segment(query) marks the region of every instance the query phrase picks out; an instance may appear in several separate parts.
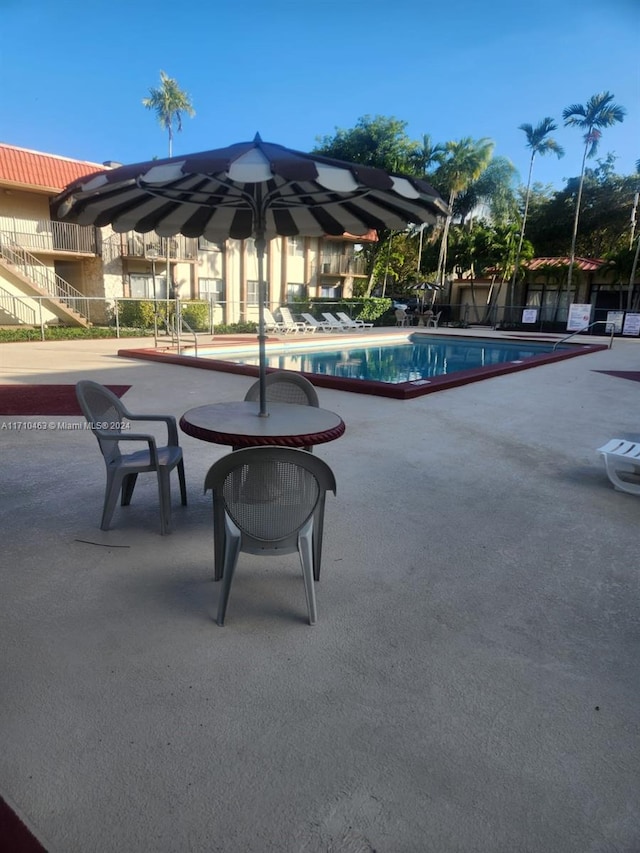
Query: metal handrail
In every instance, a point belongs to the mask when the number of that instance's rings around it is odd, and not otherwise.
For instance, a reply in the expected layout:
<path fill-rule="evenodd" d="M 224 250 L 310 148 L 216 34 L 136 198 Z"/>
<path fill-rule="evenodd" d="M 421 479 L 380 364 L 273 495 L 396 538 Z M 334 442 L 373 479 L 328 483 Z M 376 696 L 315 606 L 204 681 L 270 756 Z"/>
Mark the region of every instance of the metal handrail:
<path fill-rule="evenodd" d="M 569 340 L 576 335 L 586 331 L 599 324 L 609 324 L 607 320 L 598 320 L 573 332 L 569 335 L 562 339 L 557 341 L 553 346 L 552 351 L 556 350 L 557 346 Z M 609 345 L 610 350 L 612 348 L 615 329 L 614 324 L 611 324 L 611 331 Z"/>
<path fill-rule="evenodd" d="M 24 302 L 20 297 L 4 288 L 0 287 L 0 308 L 23 324 L 35 326 L 37 323 L 35 310 Z"/>
<path fill-rule="evenodd" d="M 84 318 L 89 320 L 89 302 L 83 294 L 60 276 L 44 264 L 36 257 L 18 244 L 6 232 L 0 231 L 0 257 L 18 268 L 24 276 L 28 279 L 41 291 L 49 296 L 62 302 Z"/>

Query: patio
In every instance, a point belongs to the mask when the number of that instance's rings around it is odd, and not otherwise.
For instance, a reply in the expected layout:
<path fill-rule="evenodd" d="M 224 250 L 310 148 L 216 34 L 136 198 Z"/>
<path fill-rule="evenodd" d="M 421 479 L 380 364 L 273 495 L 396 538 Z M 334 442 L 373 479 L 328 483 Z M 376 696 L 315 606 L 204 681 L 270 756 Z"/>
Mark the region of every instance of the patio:
<path fill-rule="evenodd" d="M 160 537 L 154 478 L 141 477 L 131 508 L 117 509 L 111 532 L 98 530 L 105 476 L 96 441 L 88 430 L 3 430 L 3 423 L 41 419 L 0 416 L 2 459 L 3 594 L 0 600 L 0 646 L 3 650 L 0 714 L 0 791 L 50 853 L 182 853 L 326 853 L 553 853 L 637 849 L 640 842 L 638 704 L 638 499 L 613 491 L 595 449 L 614 437 L 640 440 L 640 383 L 598 372 L 638 370 L 640 345 L 637 340 L 616 340 L 612 349 L 402 402 L 319 388 L 320 405 L 339 414 L 348 426 L 344 437 L 315 449 L 337 474 L 338 494 L 327 499 L 322 579 L 317 587 L 319 624 L 309 628 L 297 556 L 267 560 L 241 554 L 224 629 L 214 623 L 218 586 L 213 581 L 211 498 L 203 494 L 204 474 L 227 449 L 182 435 L 190 505 L 182 509 L 173 481 L 173 534 Z M 252 377 L 118 358 L 122 340 L 1 345 L 0 383 L 75 383 L 79 378 L 132 386 L 122 399 L 131 410 L 180 414 L 197 404 L 243 398 Z M 81 423 L 81 418 L 56 417 L 45 420 Z"/>

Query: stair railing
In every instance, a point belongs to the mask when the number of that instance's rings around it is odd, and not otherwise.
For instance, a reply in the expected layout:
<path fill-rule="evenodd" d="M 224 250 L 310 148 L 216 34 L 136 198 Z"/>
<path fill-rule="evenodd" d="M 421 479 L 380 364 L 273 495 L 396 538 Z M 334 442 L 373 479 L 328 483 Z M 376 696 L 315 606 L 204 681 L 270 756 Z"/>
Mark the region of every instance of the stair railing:
<path fill-rule="evenodd" d="M 590 329 L 599 324 L 603 324 L 608 325 L 608 321 L 604 320 L 599 320 L 572 332 L 572 333 L 567 336 L 557 341 L 551 350 L 554 352 L 559 345 L 569 340 L 576 335 L 589 330 Z M 608 348 L 611 349 L 613 344 L 614 335 L 615 331 L 614 324 L 611 324 L 611 330 Z"/>
<path fill-rule="evenodd" d="M 40 291 L 61 302 L 86 319 L 90 319 L 90 302 L 81 292 L 44 264 L 36 257 L 18 244 L 5 232 L 0 232 L 0 257 L 10 264 L 18 268 L 25 277 L 31 280 Z"/>
<path fill-rule="evenodd" d="M 11 316 L 22 324 L 33 326 L 37 325 L 36 312 L 33 308 L 25 304 L 23 297 L 18 297 L 13 293 L 0 286 L 0 309 Z"/>

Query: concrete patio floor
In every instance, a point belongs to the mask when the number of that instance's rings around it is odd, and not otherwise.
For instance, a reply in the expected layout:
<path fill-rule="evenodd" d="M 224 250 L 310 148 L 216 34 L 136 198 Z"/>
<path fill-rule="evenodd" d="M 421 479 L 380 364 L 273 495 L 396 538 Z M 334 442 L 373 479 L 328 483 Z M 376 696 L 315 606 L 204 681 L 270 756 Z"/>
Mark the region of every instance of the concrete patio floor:
<path fill-rule="evenodd" d="M 0 727 L 0 791 L 51 853 L 372 853 L 629 853 L 640 850 L 639 499 L 613 490 L 595 450 L 613 436 L 640 440 L 640 383 L 595 371 L 640 369 L 640 341 L 616 340 L 612 349 L 406 401 L 319 389 L 321 405 L 340 414 L 348 426 L 343 438 L 315 449 L 337 473 L 338 495 L 328 497 L 322 578 L 317 588 L 319 623 L 309 628 L 297 556 L 265 560 L 241 554 L 224 629 L 214 623 L 219 585 L 213 583 L 210 496 L 203 495 L 204 472 L 229 449 L 182 436 L 190 504 L 181 508 L 173 481 L 173 534 L 161 538 L 154 478 L 142 476 L 131 507 L 117 510 L 111 532 L 98 530 L 105 476 L 95 440 L 89 431 L 2 429 L 3 423 L 41 419 L 0 416 L 2 553 Z M 74 383 L 81 378 L 132 386 L 123 399 L 131 411 L 181 413 L 204 402 L 241 399 L 252 378 L 116 357 L 131 340 L 0 345 L 0 383 Z"/>

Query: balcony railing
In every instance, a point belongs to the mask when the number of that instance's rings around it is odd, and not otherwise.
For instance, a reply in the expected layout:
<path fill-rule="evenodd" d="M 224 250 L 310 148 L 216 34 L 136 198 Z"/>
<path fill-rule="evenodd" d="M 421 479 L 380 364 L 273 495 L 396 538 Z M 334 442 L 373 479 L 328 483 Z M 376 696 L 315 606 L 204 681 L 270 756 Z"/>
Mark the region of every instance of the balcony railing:
<path fill-rule="evenodd" d="M 43 219 L 31 220 L 5 216 L 0 216 L 0 230 L 9 235 L 12 241 L 23 248 L 33 252 L 68 252 L 78 254 L 88 254 L 95 255 L 97 251 L 95 228 L 88 226 L 80 226 L 75 224 Z"/>
<path fill-rule="evenodd" d="M 341 256 L 322 256 L 319 262 L 314 263 L 314 273 L 322 275 L 349 276 L 350 275 L 366 275 L 366 267 L 364 258 L 339 255 Z"/>
<path fill-rule="evenodd" d="M 183 261 L 197 260 L 198 242 L 196 238 L 187 238 L 181 235 L 168 238 L 161 238 L 153 233 L 143 234 L 138 234 L 134 232 L 127 232 L 117 236 L 120 248 L 120 253 L 123 257 L 153 259 L 161 261 L 167 257 L 167 249 L 168 247 L 170 260 Z"/>

